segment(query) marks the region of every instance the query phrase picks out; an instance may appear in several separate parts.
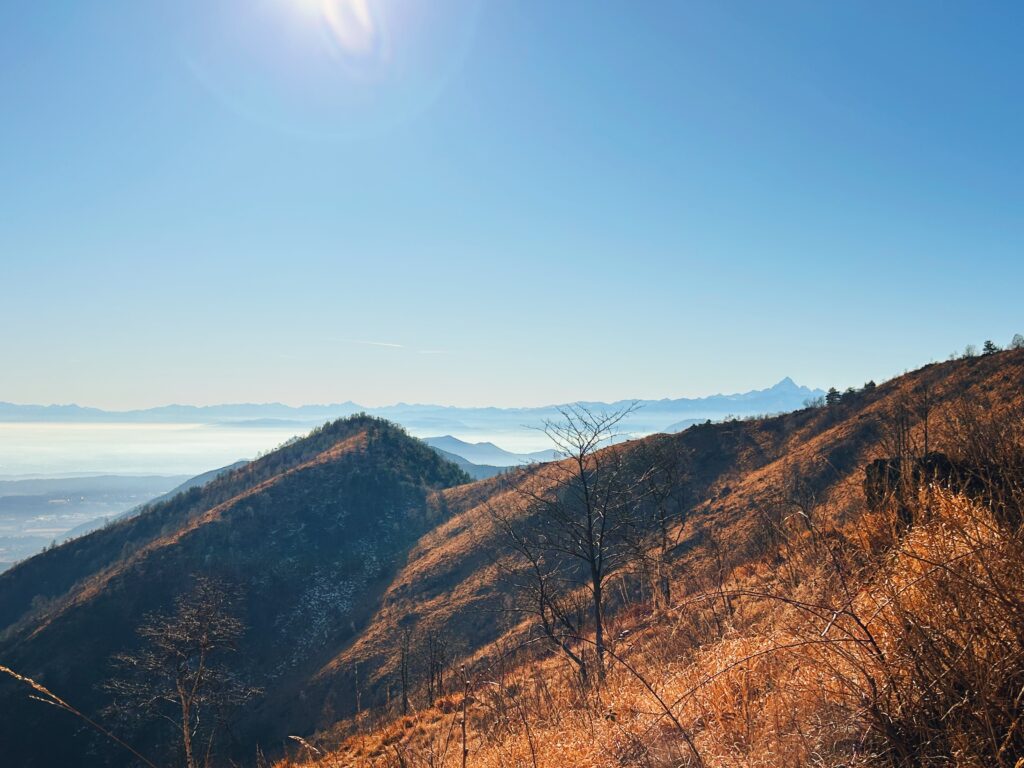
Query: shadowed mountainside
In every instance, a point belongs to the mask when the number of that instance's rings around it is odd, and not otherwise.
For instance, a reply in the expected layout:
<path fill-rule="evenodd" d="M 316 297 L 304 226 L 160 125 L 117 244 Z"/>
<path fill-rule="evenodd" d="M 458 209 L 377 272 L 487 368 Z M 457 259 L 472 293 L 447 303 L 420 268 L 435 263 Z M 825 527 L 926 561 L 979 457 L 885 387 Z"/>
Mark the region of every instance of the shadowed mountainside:
<path fill-rule="evenodd" d="M 241 643 L 245 676 L 268 692 L 239 717 L 234 734 L 241 744 L 255 741 L 254 727 L 271 743 L 287 734 L 279 729 L 308 724 L 301 706 L 294 705 L 305 675 L 319 668 L 360 626 L 409 545 L 443 515 L 435 490 L 469 480 L 461 471 L 397 428 L 374 418 L 359 416 L 326 425 L 306 438 L 130 518 L 39 555 L 0 576 L 1 662 L 64 694 L 85 711 L 97 712 L 106 701 L 98 686 L 109 673 L 109 656 L 136 645 L 135 629 L 150 612 L 162 610 L 190 586 L 190 574 L 201 572 L 239 586 L 244 594 L 243 616 L 248 630 Z M 4 679 L 0 686 L 4 715 L 0 730 L 6 760 L 20 766 L 105 764 L 103 752 L 90 757 L 88 734 L 76 734 L 78 724 L 31 700 Z M 262 712 L 290 711 L 290 718 L 273 717 L 269 727 Z"/>

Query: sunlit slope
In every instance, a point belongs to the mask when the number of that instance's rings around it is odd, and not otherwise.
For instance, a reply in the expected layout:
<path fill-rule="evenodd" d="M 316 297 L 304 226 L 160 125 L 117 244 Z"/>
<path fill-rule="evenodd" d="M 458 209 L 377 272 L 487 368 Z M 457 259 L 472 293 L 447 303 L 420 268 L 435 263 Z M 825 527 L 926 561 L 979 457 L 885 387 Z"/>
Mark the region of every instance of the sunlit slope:
<path fill-rule="evenodd" d="M 856 525 L 864 511 L 865 466 L 871 460 L 889 455 L 885 423 L 899 403 L 928 401 L 936 441 L 946 415 L 963 402 L 1015 403 L 1024 397 L 1024 351 L 1012 352 L 930 365 L 880 385 L 846 395 L 835 406 L 812 408 L 771 418 L 695 426 L 679 434 L 654 436 L 607 450 L 639 453 L 659 442 L 684 457 L 687 510 L 684 521 L 674 533 L 675 578 L 681 593 L 704 590 L 721 576 L 761 567 L 767 545 L 764 514 L 800 497 L 837 525 Z M 491 662 L 526 633 L 527 624 L 508 611 L 508 575 L 494 564 L 503 552 L 503 542 L 492 524 L 492 511 L 521 505 L 523 490 L 542 486 L 552 466 L 544 464 L 515 474 L 445 491 L 442 497 L 452 516 L 424 535 L 410 551 L 407 564 L 397 573 L 365 630 L 320 670 L 308 691 L 313 699 L 324 701 L 323 726 L 333 717 L 349 717 L 354 713 L 353 674 L 358 664 L 364 690 L 362 705 L 382 704 L 399 689 L 400 627 L 415 627 L 421 638 L 432 634 L 446 638 L 451 647 L 458 649 L 459 662 Z"/>

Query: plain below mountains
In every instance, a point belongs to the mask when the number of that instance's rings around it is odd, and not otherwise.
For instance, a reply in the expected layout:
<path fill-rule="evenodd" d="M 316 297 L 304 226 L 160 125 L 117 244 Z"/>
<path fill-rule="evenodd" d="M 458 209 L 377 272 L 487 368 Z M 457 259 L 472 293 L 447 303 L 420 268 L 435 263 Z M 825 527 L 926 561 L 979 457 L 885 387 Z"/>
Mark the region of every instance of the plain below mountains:
<path fill-rule="evenodd" d="M 240 460 L 227 466 L 205 472 L 190 478 L 168 491 L 126 510 L 98 518 L 90 520 L 66 532 L 59 540 L 66 541 L 84 535 L 112 522 L 139 514 L 146 506 L 168 500 L 181 493 L 205 485 L 223 474 L 239 469 L 246 464 L 248 460 Z"/>
<path fill-rule="evenodd" d="M 51 478 L 28 478 L 0 480 L 0 571 L 19 561 L 35 554 L 54 541 L 59 542 L 101 525 L 110 518 L 119 515 L 179 486 L 186 477 L 161 475 L 128 476 L 98 475 Z"/>

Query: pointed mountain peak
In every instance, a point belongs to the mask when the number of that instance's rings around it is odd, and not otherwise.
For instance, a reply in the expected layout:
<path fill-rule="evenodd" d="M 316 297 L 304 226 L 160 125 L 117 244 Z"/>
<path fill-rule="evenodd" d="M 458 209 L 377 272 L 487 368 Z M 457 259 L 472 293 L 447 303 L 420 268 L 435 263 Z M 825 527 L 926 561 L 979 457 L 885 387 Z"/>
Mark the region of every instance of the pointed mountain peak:
<path fill-rule="evenodd" d="M 785 377 L 771 388 L 773 391 L 785 390 L 795 390 L 801 388 L 788 376 Z"/>

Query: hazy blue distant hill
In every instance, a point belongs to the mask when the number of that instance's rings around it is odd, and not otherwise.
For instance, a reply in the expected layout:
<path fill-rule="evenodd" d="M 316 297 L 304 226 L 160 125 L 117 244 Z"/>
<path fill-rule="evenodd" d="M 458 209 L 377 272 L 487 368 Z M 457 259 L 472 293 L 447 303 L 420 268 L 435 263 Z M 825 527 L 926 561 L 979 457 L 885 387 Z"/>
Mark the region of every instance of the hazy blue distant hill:
<path fill-rule="evenodd" d="M 438 437 L 428 437 L 422 439 L 430 446 L 446 453 L 453 454 L 477 465 L 490 465 L 498 467 L 506 467 L 535 462 L 550 461 L 559 458 L 555 451 L 549 450 L 520 454 L 505 450 L 490 442 L 469 443 L 449 435 Z"/>
<path fill-rule="evenodd" d="M 702 423 L 707 420 L 697 419 L 684 419 L 668 426 L 662 431 L 670 434 L 680 432 L 696 424 Z"/>
<path fill-rule="evenodd" d="M 37 405 L 0 402 L 0 422 L 143 423 L 202 423 L 239 422 L 255 420 L 286 420 L 301 423 L 312 422 L 319 423 L 335 417 L 351 415 L 365 409 L 353 403 L 346 403 L 293 407 L 278 403 L 260 404 L 232 404 L 208 406 L 170 405 L 138 410 L 110 411 L 76 405 Z"/>
<path fill-rule="evenodd" d="M 506 469 L 505 467 L 474 464 L 461 456 L 441 449 L 434 446 L 430 447 L 440 456 L 456 465 L 475 480 L 481 480 L 496 476 Z"/>
<path fill-rule="evenodd" d="M 185 478 L 178 476 L 163 476 L 135 475 L 129 476 L 107 475 L 95 475 L 80 477 L 34 478 L 0 479 L 0 497 L 40 495 L 47 495 L 54 498 L 72 496 L 127 497 L 133 494 L 145 495 L 151 499 L 153 487 L 166 489 L 181 483 Z"/>

